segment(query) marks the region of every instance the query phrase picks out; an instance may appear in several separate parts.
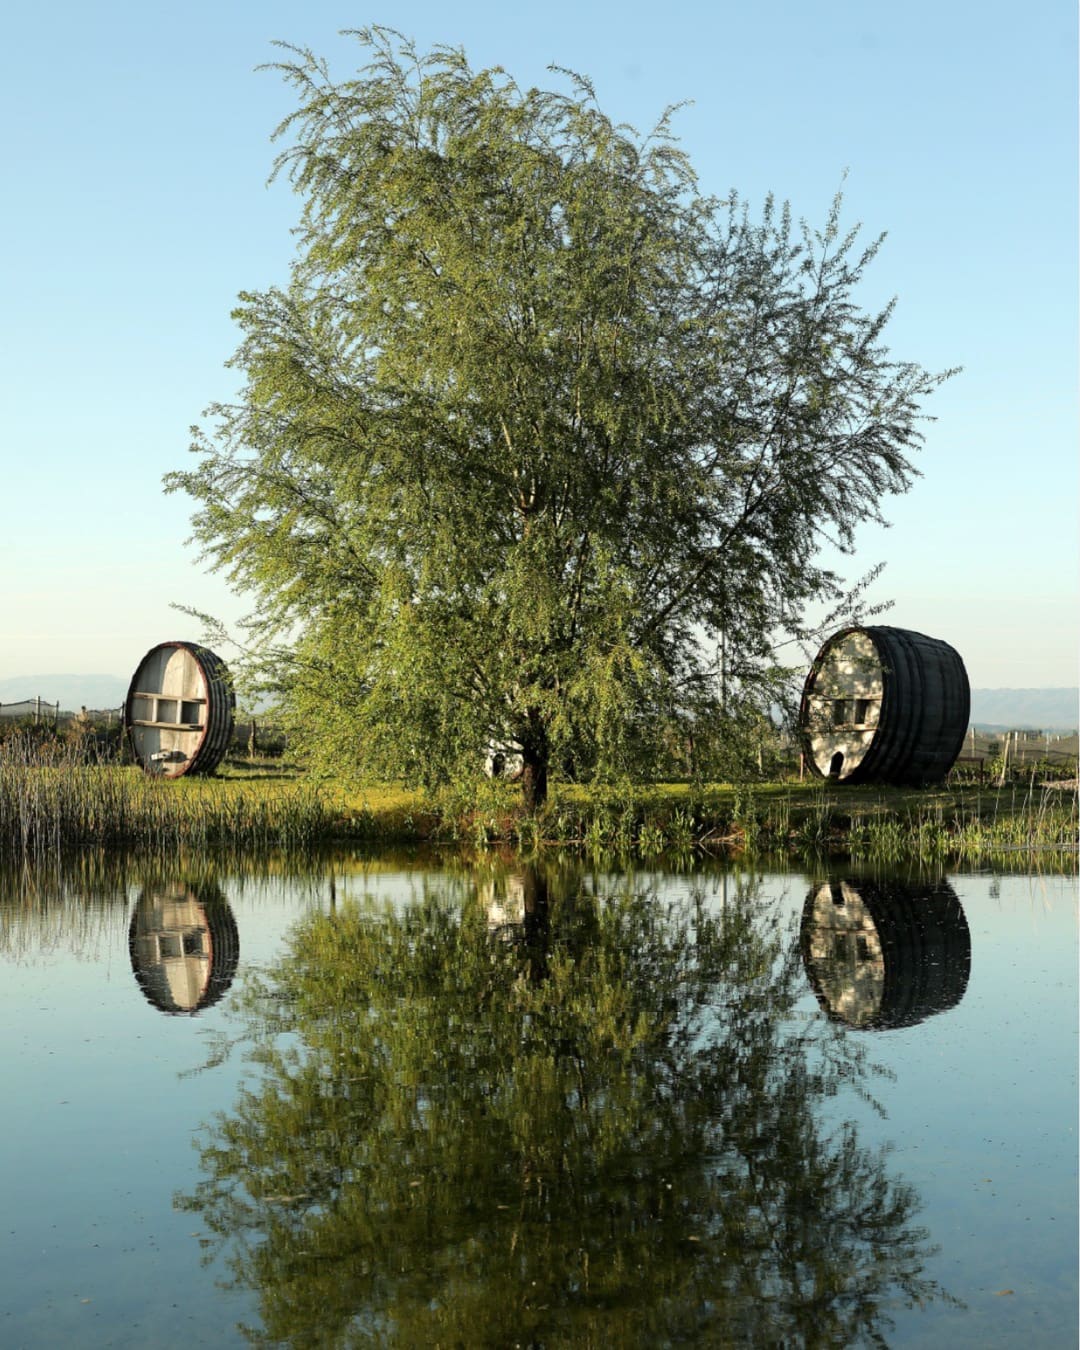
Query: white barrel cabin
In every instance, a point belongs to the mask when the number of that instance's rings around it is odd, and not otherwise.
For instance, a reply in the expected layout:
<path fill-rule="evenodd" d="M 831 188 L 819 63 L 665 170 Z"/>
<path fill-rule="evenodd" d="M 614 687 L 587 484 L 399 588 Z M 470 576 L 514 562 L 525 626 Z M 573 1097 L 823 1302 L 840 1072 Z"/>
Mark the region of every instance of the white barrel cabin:
<path fill-rule="evenodd" d="M 944 779 L 962 748 L 970 713 L 970 691 L 966 669 L 958 653 L 946 642 L 909 630 L 883 626 L 847 627 L 829 638 L 815 659 L 804 686 L 799 721 L 804 759 L 812 773 L 841 782 L 924 786 Z"/>
<path fill-rule="evenodd" d="M 212 651 L 196 643 L 178 641 L 162 643 L 150 650 L 142 660 L 131 681 L 125 705 L 125 728 L 136 759 L 147 772 L 173 778 L 188 774 L 210 774 L 218 767 L 230 744 L 234 725 L 235 697 L 226 663 Z"/>
<path fill-rule="evenodd" d="M 971 934 L 961 905 L 953 889 L 944 881 L 913 884 L 853 877 L 826 880 L 810 889 L 803 910 L 799 941 L 804 967 L 820 1006 L 830 1018 L 864 1030 L 905 1027 L 958 1005 L 966 990 L 971 966 Z"/>

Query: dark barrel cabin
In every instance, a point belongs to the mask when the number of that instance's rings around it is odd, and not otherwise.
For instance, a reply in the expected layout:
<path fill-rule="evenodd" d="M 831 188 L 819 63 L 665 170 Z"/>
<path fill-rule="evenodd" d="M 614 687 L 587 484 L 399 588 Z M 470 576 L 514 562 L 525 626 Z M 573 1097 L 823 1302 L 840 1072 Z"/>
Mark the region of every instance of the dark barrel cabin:
<path fill-rule="evenodd" d="M 128 941 L 132 969 L 142 993 L 154 1008 L 171 1015 L 192 1015 L 215 1004 L 230 987 L 238 965 L 239 947 L 238 929 L 232 909 L 218 887 L 209 883 L 195 886 L 179 883 L 145 889 L 134 906 L 129 926 Z"/>
<path fill-rule="evenodd" d="M 944 780 L 962 747 L 970 715 L 970 690 L 966 670 L 959 654 L 948 643 L 913 631 L 885 626 L 846 627 L 827 640 L 815 660 L 804 685 L 799 720 L 804 758 L 812 773 L 841 782 L 919 786 Z"/>
<path fill-rule="evenodd" d="M 888 1029 L 908 1026 L 958 1005 L 967 988 L 971 961 L 971 937 L 963 909 L 953 889 L 944 881 L 913 885 L 891 881 L 849 878 L 828 880 L 810 889 L 804 907 L 799 935 L 804 968 L 820 1005 L 829 1017 L 859 1029 Z"/>
<path fill-rule="evenodd" d="M 230 744 L 234 726 L 235 697 L 226 663 L 212 651 L 196 643 L 178 641 L 159 644 L 144 656 L 130 684 L 125 706 L 125 728 L 136 759 L 146 771 L 172 778 L 188 774 L 210 774 L 218 767 Z"/>

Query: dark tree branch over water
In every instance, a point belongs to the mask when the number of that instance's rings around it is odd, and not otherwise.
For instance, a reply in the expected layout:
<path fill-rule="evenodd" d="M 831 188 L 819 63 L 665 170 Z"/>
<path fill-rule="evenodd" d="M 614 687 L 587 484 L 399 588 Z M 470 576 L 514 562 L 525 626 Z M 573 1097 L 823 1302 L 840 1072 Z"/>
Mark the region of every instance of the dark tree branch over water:
<path fill-rule="evenodd" d="M 825 539 L 850 549 L 858 522 L 878 518 L 881 497 L 908 488 L 921 402 L 944 378 L 891 358 L 881 339 L 891 311 L 864 315 L 853 299 L 880 240 L 863 247 L 840 224 L 839 198 L 821 231 L 797 224 L 770 199 L 755 220 L 732 193 L 722 203 L 703 195 L 665 117 L 647 138 L 609 121 L 586 80 L 570 76 L 570 94 L 519 88 L 501 69 L 473 72 L 460 52 L 441 47 L 425 56 L 383 29 L 358 34 L 371 60 L 355 79 L 335 82 L 315 55 L 290 49 L 280 69 L 299 96 L 278 162 L 302 198 L 298 254 L 287 289 L 244 294 L 235 315 L 245 335 L 233 363 L 246 380 L 237 404 L 212 408 L 213 431 L 196 436 L 197 467 L 166 479 L 196 499 L 195 534 L 210 559 L 252 596 L 262 638 L 301 635 L 291 651 L 291 697 L 312 745 L 331 761 L 432 780 L 477 761 L 486 743 L 514 740 L 523 752 L 527 803 L 543 801 L 549 765 L 572 753 L 579 768 L 622 766 L 666 718 L 691 718 L 700 729 L 718 708 L 714 651 L 722 634 L 727 692 L 761 674 L 774 632 L 799 633 L 807 604 L 840 597 L 840 578 L 815 560 Z"/>
<path fill-rule="evenodd" d="M 921 1273 L 929 1250 L 911 1188 L 888 1173 L 885 1156 L 861 1147 L 853 1125 L 836 1125 L 834 1094 L 864 1081 L 869 1067 L 839 1028 L 789 1016 L 802 986 L 797 945 L 752 891 L 740 891 L 719 913 L 700 901 L 672 907 L 627 888 L 586 886 L 575 868 L 551 868 L 518 878 L 525 918 L 516 941 L 490 921 L 504 878 L 466 894 L 463 907 L 430 895 L 394 912 L 351 905 L 298 926 L 283 960 L 248 988 L 237 1009 L 252 1041 L 255 1076 L 230 1111 L 214 1120 L 200 1143 L 204 1180 L 177 1204 L 201 1214 L 239 1284 L 257 1290 L 263 1320 L 252 1340 L 278 1344 L 653 1344 L 687 1338 L 718 1344 L 880 1344 L 890 1308 L 941 1294 Z"/>

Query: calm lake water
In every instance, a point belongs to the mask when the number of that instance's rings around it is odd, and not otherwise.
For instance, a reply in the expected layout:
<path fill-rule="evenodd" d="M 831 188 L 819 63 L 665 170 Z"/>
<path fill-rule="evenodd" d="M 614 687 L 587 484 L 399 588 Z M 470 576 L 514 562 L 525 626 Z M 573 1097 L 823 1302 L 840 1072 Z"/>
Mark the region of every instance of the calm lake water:
<path fill-rule="evenodd" d="M 242 1345 L 561 1346 L 753 1345 L 1072 1346 L 1077 1343 L 1077 885 L 1075 877 L 726 871 L 709 865 L 619 872 L 559 859 L 543 866 L 335 857 L 290 874 L 195 865 L 173 874 L 136 863 L 93 875 L 21 873 L 0 890 L 0 1062 L 3 1066 L 3 1149 L 0 1155 L 0 1346 Z"/>

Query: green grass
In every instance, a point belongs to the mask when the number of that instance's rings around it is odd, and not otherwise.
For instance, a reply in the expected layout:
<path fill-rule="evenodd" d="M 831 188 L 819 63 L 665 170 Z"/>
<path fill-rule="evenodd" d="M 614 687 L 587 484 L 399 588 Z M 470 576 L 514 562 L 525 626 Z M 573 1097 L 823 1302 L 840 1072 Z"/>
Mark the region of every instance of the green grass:
<path fill-rule="evenodd" d="M 87 849 L 124 847 L 143 851 L 174 852 L 184 849 L 305 849 L 332 838 L 373 839 L 410 837 L 413 832 L 406 793 L 382 797 L 377 815 L 364 802 L 338 788 L 301 776 L 254 780 L 227 777 L 168 780 L 150 777 L 131 766 L 85 764 L 77 752 L 59 743 L 43 745 L 12 738 L 0 750 L 0 857 L 36 858 Z"/>
<path fill-rule="evenodd" d="M 1017 784 L 1001 789 L 975 785 L 916 790 L 791 782 L 732 785 L 630 784 L 582 786 L 556 783 L 547 804 L 534 816 L 524 813 L 517 786 L 492 780 L 428 796 L 396 785 L 357 787 L 314 779 L 279 763 L 230 766 L 221 777 L 166 780 L 146 777 L 138 768 L 87 764 L 70 748 L 15 740 L 0 748 L 0 858 L 39 858 L 88 849 L 121 847 L 169 854 L 184 849 L 301 851 L 336 842 L 390 843 L 431 841 L 481 847 L 507 843 L 522 849 L 559 846 L 648 857 L 693 850 L 752 857 L 848 856 L 862 860 L 979 863 L 1010 854 L 1035 855 L 1071 867 L 1077 850 L 1077 791 Z"/>
<path fill-rule="evenodd" d="M 439 803 L 440 831 L 456 841 L 480 845 L 506 840 L 528 847 L 558 845 L 647 857 L 693 849 L 754 858 L 834 855 L 874 861 L 985 862 L 1018 851 L 1071 869 L 1075 860 L 1078 827 L 1077 792 L 1018 785 L 999 790 L 979 786 L 918 789 L 836 786 L 817 782 L 692 786 L 686 784 L 598 786 L 557 785 L 545 807 L 534 817 L 523 815 L 515 788 L 502 784 L 484 784 L 473 800 L 446 795 Z"/>

